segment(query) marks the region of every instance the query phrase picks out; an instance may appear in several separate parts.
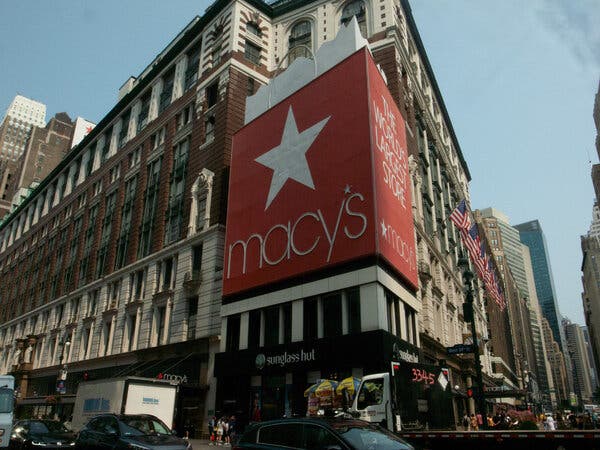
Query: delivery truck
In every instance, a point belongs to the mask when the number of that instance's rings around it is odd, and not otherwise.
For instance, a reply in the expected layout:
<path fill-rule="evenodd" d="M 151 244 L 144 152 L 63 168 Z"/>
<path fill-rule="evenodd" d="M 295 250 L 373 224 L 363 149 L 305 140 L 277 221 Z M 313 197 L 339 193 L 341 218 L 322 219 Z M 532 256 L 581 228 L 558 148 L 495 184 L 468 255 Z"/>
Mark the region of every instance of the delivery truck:
<path fill-rule="evenodd" d="M 9 445 L 13 421 L 14 399 L 14 377 L 9 375 L 2 375 L 0 378 L 0 447 L 8 447 Z"/>
<path fill-rule="evenodd" d="M 391 361 L 390 371 L 386 372 L 366 375 L 362 379 L 351 406 L 351 413 L 361 419 L 379 424 L 391 431 L 437 429 L 447 429 L 454 428 L 455 420 L 453 416 L 452 395 L 448 369 L 442 367 L 425 364 Z"/>
<path fill-rule="evenodd" d="M 173 427 L 176 414 L 176 403 L 178 384 L 171 381 L 137 377 L 121 377 L 83 382 L 79 384 L 76 396 L 73 412 L 72 426 L 74 431 L 78 431 L 91 418 L 102 413 L 129 414 L 150 414 L 160 418 L 168 427 Z"/>

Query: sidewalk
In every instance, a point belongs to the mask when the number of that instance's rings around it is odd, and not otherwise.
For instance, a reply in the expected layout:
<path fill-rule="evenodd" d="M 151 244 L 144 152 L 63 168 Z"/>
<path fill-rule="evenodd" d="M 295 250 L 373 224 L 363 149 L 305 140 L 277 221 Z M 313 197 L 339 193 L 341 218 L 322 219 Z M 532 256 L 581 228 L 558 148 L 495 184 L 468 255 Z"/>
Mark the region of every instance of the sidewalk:
<path fill-rule="evenodd" d="M 231 450 L 231 445 L 220 445 L 222 446 L 214 445 L 209 445 L 209 440 L 203 439 L 191 439 L 188 441 L 192 444 L 193 450 L 209 450 L 209 449 L 213 450 L 217 449 L 222 450 Z"/>

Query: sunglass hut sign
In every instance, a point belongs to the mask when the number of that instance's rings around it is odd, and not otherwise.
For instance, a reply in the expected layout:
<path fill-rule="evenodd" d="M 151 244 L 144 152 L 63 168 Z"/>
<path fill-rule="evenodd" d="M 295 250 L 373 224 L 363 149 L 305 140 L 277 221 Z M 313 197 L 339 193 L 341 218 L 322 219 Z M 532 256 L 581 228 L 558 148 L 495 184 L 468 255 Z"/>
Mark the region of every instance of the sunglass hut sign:
<path fill-rule="evenodd" d="M 312 362 L 316 360 L 316 353 L 315 349 L 307 350 L 302 349 L 297 352 L 285 352 L 280 354 L 272 355 L 258 354 L 255 359 L 256 369 L 261 370 L 266 367 L 270 366 L 279 367 L 284 367 L 292 364 Z"/>
<path fill-rule="evenodd" d="M 310 84 L 298 94 L 293 95 L 252 122 L 234 136 L 231 168 L 225 254 L 224 295 L 231 294 L 373 254 L 378 252 L 378 232 L 385 226 L 384 240 L 393 252 L 408 266 L 414 266 L 414 244 L 406 152 L 399 151 L 404 133 L 395 128 L 402 120 L 391 123 L 388 105 L 394 101 L 386 98 L 385 109 L 379 106 L 378 117 L 371 117 L 368 98 L 369 80 L 363 65 L 373 63 L 365 52 L 358 52 Z M 381 177 L 383 195 L 388 195 L 396 214 L 381 220 L 374 214 L 378 198 L 376 176 Z M 398 212 L 410 215 L 409 230 L 404 230 L 404 224 L 393 221 Z M 388 141 L 394 144 L 391 149 L 381 149 Z M 382 138 L 382 131 L 392 135 L 393 139 Z M 376 161 L 379 153 L 386 162 Z"/>

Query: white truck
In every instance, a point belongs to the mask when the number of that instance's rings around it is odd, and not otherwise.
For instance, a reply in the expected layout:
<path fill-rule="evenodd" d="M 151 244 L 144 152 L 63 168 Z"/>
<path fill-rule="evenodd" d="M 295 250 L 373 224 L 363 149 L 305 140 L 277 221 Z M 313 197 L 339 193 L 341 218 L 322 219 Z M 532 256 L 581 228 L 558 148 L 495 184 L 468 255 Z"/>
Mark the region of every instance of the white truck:
<path fill-rule="evenodd" d="M 83 382 L 79 384 L 73 410 L 72 429 L 77 432 L 91 418 L 102 413 L 127 414 L 150 414 L 160 418 L 168 427 L 173 427 L 176 411 L 176 402 L 178 387 L 177 382 L 139 377 L 123 377 Z"/>
<path fill-rule="evenodd" d="M 391 361 L 391 371 L 366 375 L 362 379 L 353 401 L 350 411 L 354 416 L 366 421 L 377 423 L 390 430 L 396 432 L 409 430 L 446 429 L 454 427 L 454 418 L 447 413 L 453 411 L 452 402 L 452 395 L 448 369 L 438 366 L 423 364 Z"/>
<path fill-rule="evenodd" d="M 14 403 L 14 377 L 9 375 L 1 375 L 0 378 L 0 447 L 8 447 L 9 445 L 12 428 Z"/>

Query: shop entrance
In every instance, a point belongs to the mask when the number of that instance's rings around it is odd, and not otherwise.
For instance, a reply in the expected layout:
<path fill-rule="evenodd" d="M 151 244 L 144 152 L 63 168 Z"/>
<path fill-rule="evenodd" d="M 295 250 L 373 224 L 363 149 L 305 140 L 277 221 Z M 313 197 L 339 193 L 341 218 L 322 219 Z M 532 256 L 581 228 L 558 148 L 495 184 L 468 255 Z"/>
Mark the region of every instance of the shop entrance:
<path fill-rule="evenodd" d="M 268 420 L 280 418 L 285 414 L 285 376 L 265 376 L 263 379 L 262 418 L 264 420 Z"/>

